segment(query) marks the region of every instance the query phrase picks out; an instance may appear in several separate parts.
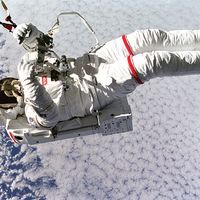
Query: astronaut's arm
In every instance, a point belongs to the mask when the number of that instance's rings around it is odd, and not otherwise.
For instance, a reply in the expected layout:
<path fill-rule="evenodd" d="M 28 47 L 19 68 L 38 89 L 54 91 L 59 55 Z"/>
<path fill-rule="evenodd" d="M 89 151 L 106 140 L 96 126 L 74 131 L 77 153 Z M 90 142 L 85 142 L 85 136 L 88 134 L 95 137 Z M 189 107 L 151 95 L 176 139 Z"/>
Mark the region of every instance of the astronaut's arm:
<path fill-rule="evenodd" d="M 44 110 L 39 112 L 37 110 L 33 105 L 29 104 L 27 104 L 25 108 L 25 112 L 27 119 L 29 123 L 32 127 L 41 128 L 50 129 L 52 128 L 58 123 L 59 119 L 58 117 L 59 115 L 58 111 L 57 106 L 53 105 L 55 104 L 50 104 L 50 106 Z"/>
<path fill-rule="evenodd" d="M 34 75 L 34 69 L 36 65 L 36 61 L 30 60 L 30 57 L 34 57 L 31 55 L 32 56 L 29 55 L 34 53 L 27 53 L 22 59 L 19 65 L 18 66 L 18 71 L 19 79 L 23 88 L 24 92 L 24 98 L 25 104 L 29 105 L 29 108 L 32 107 L 32 112 L 30 109 L 26 109 L 25 110 L 26 115 L 31 116 L 33 112 L 34 113 L 33 115 L 38 117 L 33 117 L 33 119 L 37 121 L 37 127 L 39 126 L 43 127 L 47 127 L 47 128 L 55 126 L 55 125 L 58 121 L 59 117 L 59 112 L 58 114 L 57 106 L 53 101 L 48 93 L 44 87 L 45 86 L 42 86 Z M 30 119 L 31 122 L 31 118 L 27 118 Z"/>
<path fill-rule="evenodd" d="M 12 119 L 10 120 L 16 119 L 18 115 L 22 115 L 24 112 L 24 108 L 21 107 L 17 105 L 18 106 L 16 106 L 13 108 L 5 110 L 5 109 L 0 108 L 0 114 L 2 115 L 7 119 Z"/>

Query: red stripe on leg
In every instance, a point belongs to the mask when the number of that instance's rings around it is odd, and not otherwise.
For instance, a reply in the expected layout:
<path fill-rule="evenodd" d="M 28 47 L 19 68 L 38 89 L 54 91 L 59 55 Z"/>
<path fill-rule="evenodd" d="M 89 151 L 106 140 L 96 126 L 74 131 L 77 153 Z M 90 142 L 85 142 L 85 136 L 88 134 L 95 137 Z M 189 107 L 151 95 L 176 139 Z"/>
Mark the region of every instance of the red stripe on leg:
<path fill-rule="evenodd" d="M 129 55 L 127 58 L 129 66 L 129 67 L 134 78 L 139 84 L 143 84 L 143 83 L 139 77 L 138 76 L 132 61 L 131 58 L 132 55 Z"/>

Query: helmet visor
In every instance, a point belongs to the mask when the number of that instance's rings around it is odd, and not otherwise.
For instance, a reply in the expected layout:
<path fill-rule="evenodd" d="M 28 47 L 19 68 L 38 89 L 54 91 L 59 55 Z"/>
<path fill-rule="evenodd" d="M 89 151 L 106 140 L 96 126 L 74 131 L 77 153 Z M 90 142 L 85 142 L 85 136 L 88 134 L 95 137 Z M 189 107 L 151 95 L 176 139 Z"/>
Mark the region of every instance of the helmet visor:
<path fill-rule="evenodd" d="M 9 80 L 10 83 L 12 79 L 13 80 L 15 79 L 13 78 L 6 78 L 8 79 L 3 79 L 0 84 L 0 107 L 3 108 L 7 109 L 10 108 L 14 107 L 17 103 L 17 99 L 14 96 L 6 94 L 9 92 L 6 93 L 3 89 L 2 86 L 4 82 Z"/>

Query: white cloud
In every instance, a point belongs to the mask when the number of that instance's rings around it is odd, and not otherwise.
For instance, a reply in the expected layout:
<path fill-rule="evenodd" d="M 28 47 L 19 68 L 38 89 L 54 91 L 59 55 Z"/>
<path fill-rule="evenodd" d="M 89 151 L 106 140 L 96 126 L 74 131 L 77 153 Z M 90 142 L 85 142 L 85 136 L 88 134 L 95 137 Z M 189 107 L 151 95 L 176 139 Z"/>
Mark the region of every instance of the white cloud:
<path fill-rule="evenodd" d="M 200 76 L 191 76 L 190 77 L 155 79 L 138 88 L 129 97 L 133 113 L 133 132 L 103 137 L 97 135 L 45 144 L 30 148 L 24 145 L 17 148 L 4 136 L 0 146 L 0 199 L 59 199 L 80 200 L 109 199 L 140 199 L 144 200 L 159 199 L 200 199 L 199 189 L 200 165 L 199 161 L 200 147 L 200 134 L 199 130 L 200 112 Z M 182 2 L 176 1 L 165 0 L 153 1 L 142 0 L 130 1 L 115 0 L 107 1 L 60 1 L 55 3 L 51 1 L 31 1 L 20 0 L 16 1 L 7 1 L 14 20 L 18 23 L 29 21 L 47 31 L 53 23 L 57 14 L 64 10 L 75 10 L 81 12 L 93 26 L 102 42 L 132 31 L 137 29 L 146 28 L 181 29 L 197 29 L 199 25 L 199 1 L 195 0 L 191 2 L 187 0 Z M 70 17 L 63 20 L 63 29 L 56 39 L 57 50 L 68 55 L 76 55 L 85 52 L 93 43 L 92 39 L 88 42 L 88 37 L 83 28 L 78 29 L 79 20 Z M 1 29 L 0 44 L 6 39 L 6 43 L 0 51 L 0 66 L 9 68 L 11 74 L 16 74 L 16 66 L 24 52 L 16 43 L 8 33 Z"/>

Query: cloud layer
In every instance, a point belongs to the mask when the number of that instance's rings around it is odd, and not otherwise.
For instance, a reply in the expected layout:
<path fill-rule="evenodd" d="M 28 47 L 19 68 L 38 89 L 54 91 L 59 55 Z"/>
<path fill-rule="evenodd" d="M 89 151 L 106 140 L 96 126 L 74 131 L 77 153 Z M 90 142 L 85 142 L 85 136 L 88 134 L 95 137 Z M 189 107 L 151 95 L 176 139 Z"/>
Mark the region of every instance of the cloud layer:
<path fill-rule="evenodd" d="M 36 147 L 28 147 L 24 145 L 15 147 L 4 133 L 1 139 L 0 152 L 0 199 L 4 200 L 30 199 L 89 200 L 112 199 L 125 200 L 142 199 L 155 200 L 176 199 L 195 200 L 200 199 L 200 122 L 200 76 L 190 76 L 188 77 L 176 77 L 151 80 L 143 86 L 137 88 L 135 92 L 128 97 L 132 109 L 134 130 L 130 132 L 103 137 L 98 135 L 66 140 L 49 144 L 43 144 Z M 14 19 L 17 23 L 26 22 L 31 22 L 44 31 L 48 30 L 54 22 L 56 16 L 60 11 L 69 10 L 78 11 L 85 16 L 96 31 L 99 38 L 102 43 L 120 35 L 124 33 L 129 33 L 137 29 L 149 28 L 176 29 L 198 29 L 200 16 L 199 11 L 200 2 L 196 0 L 191 1 L 186 0 L 180 3 L 178 0 L 158 1 L 137 0 L 119 1 L 112 0 L 108 2 L 104 0 L 100 1 L 64 1 L 54 2 L 46 0 L 40 1 L 31 1 L 20 0 L 16 1 L 7 1 Z M 68 56 L 79 55 L 88 50 L 94 42 L 82 25 L 79 20 L 70 17 L 63 20 L 61 32 L 56 36 L 55 43 L 57 51 Z M 0 67 L 1 77 L 8 74 L 16 76 L 16 66 L 25 51 L 17 45 L 15 40 L 6 31 L 0 29 Z"/>

